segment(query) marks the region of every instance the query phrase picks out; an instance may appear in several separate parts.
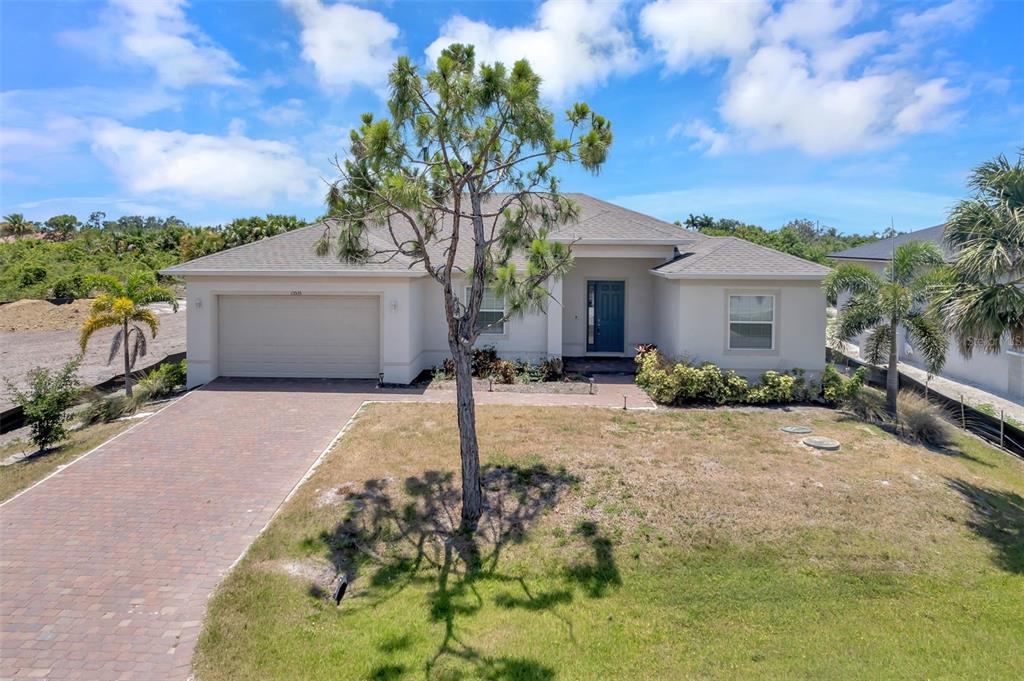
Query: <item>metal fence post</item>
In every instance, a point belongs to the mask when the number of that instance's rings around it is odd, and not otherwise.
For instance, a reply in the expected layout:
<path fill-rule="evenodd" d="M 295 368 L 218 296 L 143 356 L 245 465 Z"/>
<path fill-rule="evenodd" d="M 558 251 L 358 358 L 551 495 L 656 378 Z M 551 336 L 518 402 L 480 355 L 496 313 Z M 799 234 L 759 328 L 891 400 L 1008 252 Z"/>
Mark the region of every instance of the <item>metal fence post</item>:
<path fill-rule="evenodd" d="M 961 393 L 960 398 L 960 406 L 962 427 L 965 431 L 966 429 L 965 411 L 964 400 L 963 395 Z"/>
<path fill-rule="evenodd" d="M 1000 434 L 999 432 L 1000 439 L 1000 447 L 1005 449 L 1005 438 L 1004 434 L 1005 430 L 1004 425 L 1005 421 L 1004 414 L 1004 410 L 1000 410 Z"/>

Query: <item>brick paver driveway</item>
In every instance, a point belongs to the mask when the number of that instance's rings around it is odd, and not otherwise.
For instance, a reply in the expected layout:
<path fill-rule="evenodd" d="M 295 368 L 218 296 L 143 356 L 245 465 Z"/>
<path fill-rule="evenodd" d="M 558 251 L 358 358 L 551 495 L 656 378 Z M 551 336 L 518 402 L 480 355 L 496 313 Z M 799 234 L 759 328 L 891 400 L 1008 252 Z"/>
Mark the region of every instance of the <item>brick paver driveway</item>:
<path fill-rule="evenodd" d="M 319 382 L 216 382 L 210 388 L 193 392 L 0 509 L 0 677 L 186 679 L 191 655 L 207 598 L 220 577 L 242 553 L 300 479 L 363 401 L 370 384 L 343 391 Z"/>
<path fill-rule="evenodd" d="M 186 679 L 205 604 L 215 585 L 271 518 L 277 508 L 365 400 L 451 400 L 453 395 L 439 391 L 378 391 L 368 382 L 336 381 L 242 380 L 220 380 L 181 399 L 0 508 L 0 678 L 99 679 Z M 479 403 L 622 407 L 625 395 L 633 408 L 651 405 L 634 385 L 603 385 L 596 395 L 478 393 Z"/>

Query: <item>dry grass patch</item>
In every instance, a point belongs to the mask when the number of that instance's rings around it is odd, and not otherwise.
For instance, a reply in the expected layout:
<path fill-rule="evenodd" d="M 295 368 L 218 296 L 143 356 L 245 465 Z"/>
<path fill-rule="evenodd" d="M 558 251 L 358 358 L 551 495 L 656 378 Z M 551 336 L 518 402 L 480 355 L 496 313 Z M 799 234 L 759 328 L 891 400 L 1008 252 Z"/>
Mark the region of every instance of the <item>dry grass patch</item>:
<path fill-rule="evenodd" d="M 450 405 L 370 405 L 215 594 L 195 658 L 199 681 L 233 678 L 445 678 L 544 679 L 711 677 L 852 678 L 1024 675 L 1024 661 L 1013 649 L 1024 626 L 1020 595 L 1024 590 L 1024 465 L 966 436 L 942 453 L 901 442 L 880 430 L 823 409 L 729 409 L 622 412 L 598 409 L 482 407 L 478 409 L 487 503 L 480 531 L 473 538 L 458 533 L 457 434 Z M 801 422 L 844 444 L 840 452 L 813 451 L 777 428 Z M 341 574 L 352 582 L 340 609 L 325 597 Z"/>

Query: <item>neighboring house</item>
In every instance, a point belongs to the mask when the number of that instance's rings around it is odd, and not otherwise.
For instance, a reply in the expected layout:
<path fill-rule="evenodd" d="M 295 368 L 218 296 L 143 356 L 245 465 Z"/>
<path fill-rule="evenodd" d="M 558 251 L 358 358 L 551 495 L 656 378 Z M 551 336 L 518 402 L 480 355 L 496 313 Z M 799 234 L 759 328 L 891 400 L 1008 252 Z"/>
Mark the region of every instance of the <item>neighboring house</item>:
<path fill-rule="evenodd" d="M 813 375 L 824 368 L 826 305 L 820 286 L 828 268 L 735 238 L 708 237 L 585 195 L 568 194 L 581 208 L 578 221 L 554 231 L 552 239 L 573 244 L 574 266 L 562 280 L 551 283 L 547 313 L 532 313 L 485 330 L 477 345 L 493 345 L 503 357 L 535 361 L 552 356 L 633 356 L 638 343 L 656 343 L 668 356 L 709 361 L 753 377 L 766 370 L 804 369 Z M 338 234 L 331 220 L 177 265 L 162 273 L 184 278 L 187 288 L 188 384 L 193 386 L 224 376 L 383 378 L 386 383 L 410 383 L 423 370 L 440 365 L 449 353 L 441 287 L 406 257 L 375 257 L 366 263 L 340 262 L 336 255 L 316 256 L 313 245 L 326 229 Z M 487 294 L 480 321 L 499 320 L 505 311 L 502 298 Z M 386 248 L 391 239 L 384 231 L 367 231 L 370 249 Z M 472 252 L 471 233 L 465 236 L 456 259 L 468 266 Z"/>
<path fill-rule="evenodd" d="M 980 387 L 989 392 L 1019 401 L 1024 397 L 1024 354 L 1006 349 L 996 355 L 982 350 L 975 351 L 970 359 L 964 358 L 952 341 L 945 365 L 940 375 Z M 925 241 L 937 244 L 945 253 L 948 261 L 952 261 L 952 255 L 943 243 L 944 225 L 938 225 L 874 242 L 832 254 L 830 257 L 840 262 L 852 262 L 861 264 L 878 273 L 883 273 L 890 261 L 894 247 L 907 241 Z M 923 369 L 925 368 L 906 338 L 905 331 L 901 329 L 901 335 L 898 347 L 901 361 Z M 862 339 L 854 339 L 858 349 Z M 840 298 L 840 305 L 845 301 L 846 295 Z"/>

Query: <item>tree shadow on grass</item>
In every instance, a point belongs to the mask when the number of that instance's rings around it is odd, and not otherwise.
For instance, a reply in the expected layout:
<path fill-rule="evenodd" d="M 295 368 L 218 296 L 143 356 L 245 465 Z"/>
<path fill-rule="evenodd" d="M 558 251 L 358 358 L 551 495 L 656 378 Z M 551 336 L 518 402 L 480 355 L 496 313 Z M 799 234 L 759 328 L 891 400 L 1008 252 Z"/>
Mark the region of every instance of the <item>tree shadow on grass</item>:
<path fill-rule="evenodd" d="M 973 514 L 967 525 L 974 533 L 988 541 L 996 550 L 995 562 L 1001 569 L 1017 574 L 1024 574 L 1024 498 L 1012 492 L 981 487 L 960 479 L 947 479 L 947 484 L 954 490 L 962 495 L 972 506 Z"/>
<path fill-rule="evenodd" d="M 564 566 L 561 585 L 546 590 L 531 588 L 527 578 L 501 569 L 505 548 L 526 541 L 539 518 L 552 510 L 579 479 L 563 470 L 540 465 L 526 466 L 486 466 L 482 472 L 486 508 L 475 535 L 459 530 L 460 490 L 452 474 L 434 471 L 406 479 L 401 495 L 385 480 L 368 480 L 361 490 L 347 494 L 348 513 L 332 532 L 323 534 L 336 569 L 358 588 L 360 607 L 374 607 L 393 598 L 411 585 L 428 588 L 428 623 L 443 623 L 443 636 L 422 670 L 429 679 L 446 660 L 459 662 L 471 668 L 471 678 L 547 681 L 556 677 L 555 669 L 524 656 L 489 656 L 466 641 L 465 632 L 473 617 L 486 607 L 550 613 L 563 622 L 569 639 L 574 641 L 571 622 L 556 609 L 573 601 L 578 589 L 585 597 L 600 598 L 621 582 L 610 541 L 594 522 L 581 523 L 575 532 L 593 556 Z M 411 671 L 388 656 L 410 647 L 408 635 L 380 643 L 381 663 L 371 675 L 379 679 L 398 678 Z M 487 600 L 477 586 L 487 582 L 508 585 L 508 589 Z"/>

